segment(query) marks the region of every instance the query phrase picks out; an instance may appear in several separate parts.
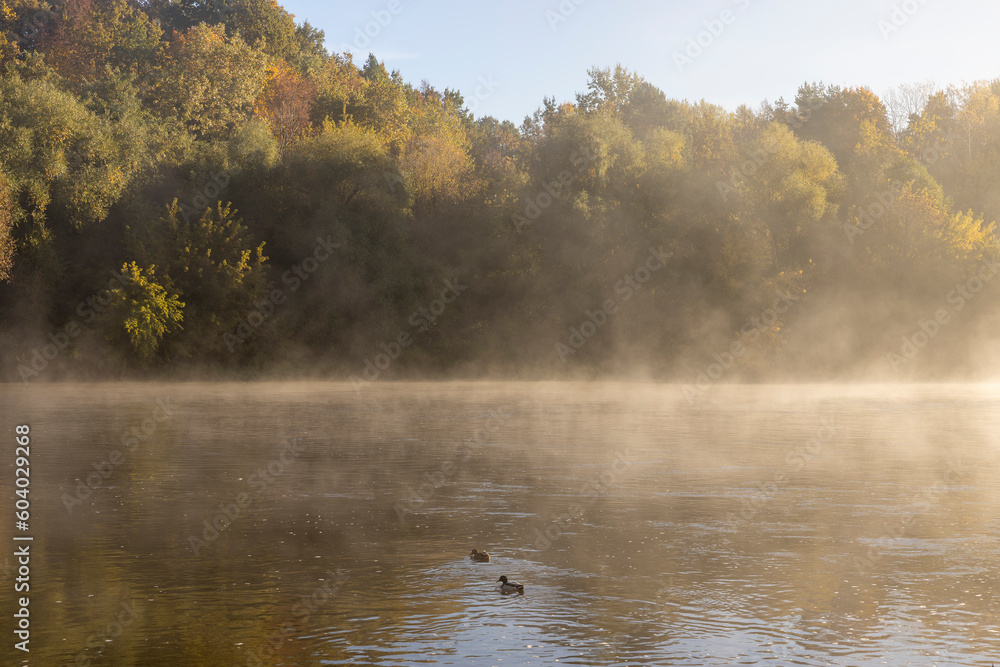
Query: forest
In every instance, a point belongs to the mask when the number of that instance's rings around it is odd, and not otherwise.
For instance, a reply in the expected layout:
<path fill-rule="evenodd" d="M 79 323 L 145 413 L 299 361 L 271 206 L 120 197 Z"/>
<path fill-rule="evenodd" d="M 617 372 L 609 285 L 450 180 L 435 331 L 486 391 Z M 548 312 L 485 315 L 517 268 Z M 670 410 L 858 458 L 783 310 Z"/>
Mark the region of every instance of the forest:
<path fill-rule="evenodd" d="M 944 87 L 909 83 L 880 97 L 867 88 L 804 82 L 795 97 L 727 110 L 706 101 L 677 100 L 624 67 L 594 67 L 574 100 L 545 99 L 520 125 L 474 114 L 460 93 L 425 81 L 417 86 L 370 55 L 364 63 L 326 49 L 323 33 L 270 0 L 64 0 L 54 5 L 34 0 L 0 0 L 0 325 L 0 368 L 7 383 L 91 379 L 292 377 L 350 379 L 358 389 L 373 381 L 412 378 L 632 378 L 677 382 L 700 394 L 717 381 L 982 379 L 992 376 L 998 350 L 995 221 L 1000 219 L 1000 80 Z"/>

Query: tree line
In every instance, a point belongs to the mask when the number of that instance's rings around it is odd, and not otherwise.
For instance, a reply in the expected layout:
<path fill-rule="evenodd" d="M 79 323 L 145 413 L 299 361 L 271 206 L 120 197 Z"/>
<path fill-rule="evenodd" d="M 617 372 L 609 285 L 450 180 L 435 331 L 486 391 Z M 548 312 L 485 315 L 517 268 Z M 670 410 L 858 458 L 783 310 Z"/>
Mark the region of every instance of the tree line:
<path fill-rule="evenodd" d="M 473 114 L 459 92 L 409 83 L 373 56 L 357 65 L 349 53 L 328 53 L 322 31 L 295 19 L 273 0 L 66 0 L 54 6 L 31 0 L 0 0 L 0 357 L 6 381 L 46 381 L 66 378 L 223 375 L 349 377 L 358 382 L 413 376 L 595 377 L 622 374 L 706 384 L 736 379 L 978 376 L 991 368 L 998 286 L 991 285 L 1000 189 L 1000 80 L 955 87 L 905 86 L 881 98 L 866 88 L 806 83 L 793 99 L 729 111 L 709 103 L 676 100 L 622 66 L 590 69 L 587 88 L 563 103 L 547 98 L 521 125 Z"/>

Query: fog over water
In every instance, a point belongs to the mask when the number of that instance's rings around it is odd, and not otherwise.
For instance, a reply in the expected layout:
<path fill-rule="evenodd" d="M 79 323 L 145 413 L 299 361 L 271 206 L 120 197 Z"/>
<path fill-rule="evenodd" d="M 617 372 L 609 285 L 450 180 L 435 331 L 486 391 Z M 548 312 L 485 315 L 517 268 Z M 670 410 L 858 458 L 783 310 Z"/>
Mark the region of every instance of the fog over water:
<path fill-rule="evenodd" d="M 32 423 L 32 489 L 36 559 L 32 574 L 33 662 L 119 665 L 320 664 L 636 664 L 722 665 L 763 660 L 809 665 L 908 664 L 988 665 L 1000 646 L 996 598 L 998 505 L 997 387 L 991 385 L 817 386 L 718 386 L 691 404 L 679 386 L 614 383 L 380 383 L 359 394 L 349 383 L 173 384 L 52 385 L 3 392 L 4 417 Z M 501 573 L 525 585 L 525 595 L 504 596 L 494 588 Z M 491 563 L 472 563 L 467 557 L 472 547 L 492 553 Z"/>

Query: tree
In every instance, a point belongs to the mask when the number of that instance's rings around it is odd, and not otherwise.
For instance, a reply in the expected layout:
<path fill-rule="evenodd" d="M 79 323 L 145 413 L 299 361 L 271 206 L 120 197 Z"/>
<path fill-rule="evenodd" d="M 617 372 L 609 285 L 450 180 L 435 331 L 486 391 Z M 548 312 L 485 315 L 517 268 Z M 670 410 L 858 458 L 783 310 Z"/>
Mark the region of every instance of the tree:
<path fill-rule="evenodd" d="M 910 125 L 912 117 L 920 115 L 935 92 L 933 83 L 926 82 L 921 84 L 907 85 L 901 85 L 888 91 L 882 98 L 886 108 L 887 116 L 891 130 L 896 137 L 902 135 Z"/>
<path fill-rule="evenodd" d="M 466 194 L 466 180 L 471 174 L 471 161 L 464 147 L 452 141 L 448 137 L 441 134 L 413 136 L 400 161 L 400 168 L 410 185 L 415 198 L 415 203 L 419 208 L 432 207 L 440 201 L 457 201 Z"/>
<path fill-rule="evenodd" d="M 273 58 L 287 60 L 293 57 L 298 45 L 298 40 L 293 16 L 279 6 L 276 0 L 228 0 L 228 10 L 224 16 L 224 22 L 230 35 L 239 35 L 247 43 L 261 49 Z"/>
<path fill-rule="evenodd" d="M 920 158 L 952 198 L 959 209 L 972 209 L 985 215 L 988 220 L 1000 220 L 1000 191 L 996 186 L 1000 176 L 1000 80 L 991 82 L 979 82 L 950 93 L 947 98 L 942 94 L 931 99 L 915 130 L 920 129 L 922 133 L 913 137 L 912 150 L 920 150 Z M 948 97 L 957 97 L 961 102 L 958 108 Z"/>
<path fill-rule="evenodd" d="M 129 184 L 142 170 L 143 142 L 131 143 L 132 137 L 116 136 L 114 125 L 107 119 L 98 116 L 71 95 L 47 80 L 24 81 L 16 76 L 0 79 L 0 164 L 4 164 L 12 200 L 16 202 L 14 221 L 24 234 L 30 234 L 24 226 L 29 220 L 40 234 L 52 219 L 76 230 L 105 219 L 111 206 L 119 200 Z"/>
<path fill-rule="evenodd" d="M 354 65 L 350 53 L 342 55 L 334 54 L 325 61 L 319 69 L 313 71 L 310 77 L 317 89 L 315 102 L 311 111 L 312 122 L 317 125 L 326 120 L 340 122 L 348 119 L 348 106 L 356 103 L 366 83 L 360 72 Z"/>
<path fill-rule="evenodd" d="M 690 156 L 692 167 L 697 171 L 702 172 L 711 177 L 717 177 L 726 173 L 737 160 L 734 142 L 732 116 L 722 108 L 703 101 L 695 105 L 685 104 L 682 108 L 685 132 L 689 138 Z"/>
<path fill-rule="evenodd" d="M 411 193 L 382 139 L 376 131 L 349 122 L 336 125 L 327 121 L 319 133 L 300 142 L 289 151 L 285 160 L 287 176 L 295 203 L 288 203 L 300 212 L 301 219 L 307 220 L 320 211 L 346 219 L 348 211 L 359 225 L 368 220 L 390 221 L 409 208 Z"/>
<path fill-rule="evenodd" d="M 600 109 L 621 112 L 629 106 L 633 94 L 645 80 L 618 64 L 614 69 L 608 68 L 591 68 L 588 72 L 588 93 L 577 93 L 577 106 L 584 112 L 596 111 Z"/>
<path fill-rule="evenodd" d="M 505 227 L 511 215 L 515 212 L 513 206 L 517 190 L 525 186 L 527 177 L 522 158 L 522 140 L 517 127 L 509 121 L 500 122 L 491 116 L 485 116 L 475 121 L 469 133 L 469 155 L 475 166 L 476 177 L 483 183 L 486 190 L 486 201 L 490 203 L 490 208 L 503 220 Z"/>
<path fill-rule="evenodd" d="M 324 46 L 325 34 L 323 30 L 316 28 L 307 21 L 295 28 L 295 47 L 287 58 L 288 62 L 296 67 L 300 74 L 314 76 L 323 69 L 325 64 L 331 57 Z"/>
<path fill-rule="evenodd" d="M 827 147 L 835 156 L 842 171 L 848 172 L 853 165 L 854 150 L 865 132 L 873 135 L 891 137 L 890 126 L 885 107 L 876 95 L 866 88 L 841 88 L 837 86 L 824 86 L 820 83 L 802 85 L 795 99 L 798 111 L 792 116 L 783 120 L 794 128 L 800 137 L 818 141 Z"/>
<path fill-rule="evenodd" d="M 641 206 L 645 207 L 651 216 L 658 220 L 657 225 L 670 224 L 682 201 L 689 168 L 688 145 L 684 134 L 663 128 L 651 130 L 643 142 L 645 167 L 636 196 Z"/>
<path fill-rule="evenodd" d="M 408 125 L 409 109 L 403 84 L 398 72 L 394 72 L 391 77 L 382 65 L 371 54 L 360 74 L 364 80 L 363 86 L 350 100 L 347 109 L 350 118 L 357 123 L 377 131 L 394 151 L 399 152 L 405 144 L 409 134 Z"/>
<path fill-rule="evenodd" d="M 274 135 L 278 141 L 279 148 L 282 152 L 309 129 L 311 108 L 316 92 L 315 85 L 308 79 L 287 67 L 278 66 L 269 69 L 269 80 L 262 96 L 257 103 L 257 114 L 268 122 Z"/>
<path fill-rule="evenodd" d="M 752 237 L 757 236 L 766 243 L 765 258 L 748 258 L 767 270 L 802 269 L 816 253 L 821 253 L 840 228 L 836 223 L 837 205 L 844 184 L 835 159 L 828 149 L 817 142 L 799 140 L 785 124 L 773 122 L 751 141 L 731 180 L 741 195 L 734 220 Z"/>
<path fill-rule="evenodd" d="M 13 206 L 6 185 L 6 180 L 0 172 L 0 281 L 9 281 L 11 276 L 11 270 L 13 266 L 16 248 L 13 238 Z"/>
<path fill-rule="evenodd" d="M 927 166 L 933 165 L 953 151 L 956 136 L 956 110 L 948 95 L 941 90 L 928 96 L 924 105 L 917 111 L 909 115 L 907 126 L 900 134 L 901 144 L 914 157 Z"/>
<path fill-rule="evenodd" d="M 178 34 L 185 32 L 191 28 L 203 23 L 210 26 L 225 24 L 228 16 L 234 11 L 230 0 L 145 0 L 146 8 L 152 18 L 161 24 L 171 40 Z"/>
<path fill-rule="evenodd" d="M 920 266 L 923 280 L 933 283 L 948 260 L 948 245 L 954 237 L 956 249 L 961 246 L 969 231 L 962 216 L 955 218 L 949 215 L 943 203 L 935 198 L 932 192 L 906 184 L 884 209 L 877 209 L 872 206 L 858 207 L 852 220 L 866 231 L 857 240 L 866 253 L 861 260 L 884 275 L 895 275 L 906 266 Z M 861 217 L 863 208 L 868 208 L 870 217 L 866 220 Z M 953 223 L 959 223 L 954 232 L 948 230 Z M 879 213 L 876 217 L 871 211 Z"/>
<path fill-rule="evenodd" d="M 143 12 L 125 0 L 111 0 L 95 3 L 91 0 L 66 0 L 40 45 L 50 64 L 78 90 L 86 83 L 94 81 L 103 75 L 105 69 L 132 75 L 148 75 L 161 60 L 162 50 L 162 30 Z"/>
<path fill-rule="evenodd" d="M 158 221 L 144 225 L 132 225 L 129 230 L 129 250 L 143 262 L 161 262 L 164 269 L 164 284 L 178 293 L 185 303 L 185 321 L 184 334 L 173 341 L 171 352 L 182 356 L 199 357 L 219 352 L 224 347 L 223 336 L 235 329 L 240 318 L 245 316 L 266 293 L 268 287 L 266 258 L 263 253 L 264 243 L 253 243 L 247 228 L 230 207 L 221 203 L 207 208 L 198 219 L 183 222 L 180 208 L 175 199 Z"/>
<path fill-rule="evenodd" d="M 685 121 L 681 114 L 681 105 L 675 101 L 668 101 L 662 91 L 619 64 L 613 68 L 593 68 L 588 71 L 588 93 L 577 93 L 577 107 L 586 114 L 600 110 L 617 114 L 638 137 L 643 137 L 651 130 L 662 126 L 676 131 L 684 127 Z"/>
<path fill-rule="evenodd" d="M 418 209 L 426 209 L 444 201 L 456 202 L 470 193 L 473 162 L 468 155 L 469 144 L 465 129 L 459 100 L 448 98 L 425 84 L 419 92 L 411 109 L 410 129 L 411 135 L 400 158 L 400 170 L 407 179 Z"/>
<path fill-rule="evenodd" d="M 134 351 L 143 362 L 148 362 L 154 357 L 165 335 L 182 328 L 184 304 L 176 294 L 171 294 L 156 281 L 154 265 L 143 271 L 134 261 L 122 266 L 121 273 L 126 282 L 112 290 L 110 317 L 115 324 L 108 334 L 109 341 L 114 342 L 122 333 L 126 336 Z"/>
<path fill-rule="evenodd" d="M 164 65 L 148 100 L 161 116 L 178 118 L 198 137 L 213 138 L 224 136 L 237 124 L 244 121 L 252 114 L 254 105 L 265 89 L 267 78 L 266 69 L 268 57 L 261 51 L 248 45 L 238 36 L 227 38 L 221 26 L 212 27 L 202 24 L 180 33 L 169 46 Z"/>

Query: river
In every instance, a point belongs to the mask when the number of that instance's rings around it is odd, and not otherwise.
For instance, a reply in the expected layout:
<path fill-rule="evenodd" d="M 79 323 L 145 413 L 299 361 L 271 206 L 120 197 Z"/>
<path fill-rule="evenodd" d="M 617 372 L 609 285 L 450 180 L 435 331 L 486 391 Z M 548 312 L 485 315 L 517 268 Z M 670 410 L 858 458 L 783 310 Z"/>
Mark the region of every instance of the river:
<path fill-rule="evenodd" d="M 996 600 L 1000 539 L 1000 387 L 990 385 L 720 386 L 689 396 L 675 386 L 620 383 L 376 383 L 357 389 L 349 383 L 297 383 L 164 383 L 4 385 L 0 392 L 6 434 L 0 539 L 13 544 L 14 425 L 31 428 L 31 665 L 80 665 L 664 665 L 988 665 L 1000 658 L 1000 603 Z M 12 649 L 13 549 L 0 556 L 5 647 L 18 665 L 24 655 Z M 503 595 L 495 589 L 500 574 L 525 585 L 525 594 Z M 466 558 L 473 547 L 493 554 L 490 563 L 474 563 Z"/>

